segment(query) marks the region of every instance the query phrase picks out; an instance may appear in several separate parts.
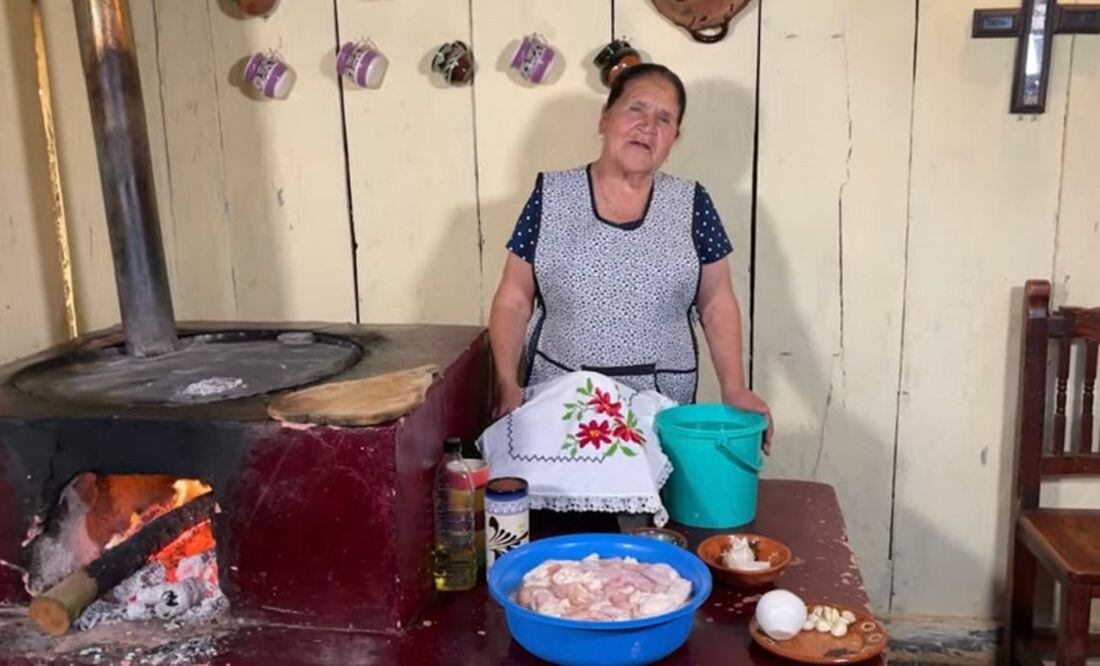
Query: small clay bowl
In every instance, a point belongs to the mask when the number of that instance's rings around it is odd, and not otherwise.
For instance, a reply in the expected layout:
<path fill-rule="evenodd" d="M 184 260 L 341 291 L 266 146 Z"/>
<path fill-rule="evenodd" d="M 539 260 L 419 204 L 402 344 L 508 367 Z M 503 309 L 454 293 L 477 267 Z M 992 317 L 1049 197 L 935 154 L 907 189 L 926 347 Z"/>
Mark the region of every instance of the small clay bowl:
<path fill-rule="evenodd" d="M 642 527 L 629 530 L 628 534 L 655 539 L 687 550 L 688 544 L 686 537 L 679 532 L 673 530 L 653 527 Z"/>
<path fill-rule="evenodd" d="M 703 541 L 697 548 L 697 555 L 706 563 L 717 580 L 727 585 L 737 587 L 756 587 L 772 583 L 790 562 L 792 553 L 787 546 L 771 538 L 752 534 L 727 534 L 713 536 Z M 722 562 L 722 553 L 730 547 L 731 536 L 739 536 L 747 539 L 758 560 L 770 562 L 769 568 L 751 571 L 728 568 Z"/>

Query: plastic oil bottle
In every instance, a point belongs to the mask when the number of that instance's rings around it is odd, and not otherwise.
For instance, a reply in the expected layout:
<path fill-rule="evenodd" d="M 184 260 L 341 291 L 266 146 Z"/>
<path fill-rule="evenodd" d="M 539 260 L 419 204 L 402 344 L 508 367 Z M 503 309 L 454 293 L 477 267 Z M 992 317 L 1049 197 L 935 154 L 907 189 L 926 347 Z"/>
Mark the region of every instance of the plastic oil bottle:
<path fill-rule="evenodd" d="M 477 563 L 475 543 L 475 486 L 471 468 L 461 454 L 461 439 L 449 438 L 444 441 L 444 455 L 436 470 L 435 485 L 435 536 L 434 577 L 436 589 L 443 591 L 457 591 L 473 589 L 477 578 Z"/>

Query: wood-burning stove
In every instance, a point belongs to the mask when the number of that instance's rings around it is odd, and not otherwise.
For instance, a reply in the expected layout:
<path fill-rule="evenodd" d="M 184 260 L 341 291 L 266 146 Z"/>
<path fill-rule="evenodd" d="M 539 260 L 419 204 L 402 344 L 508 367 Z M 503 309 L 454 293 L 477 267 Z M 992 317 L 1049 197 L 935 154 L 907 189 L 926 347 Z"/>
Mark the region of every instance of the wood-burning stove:
<path fill-rule="evenodd" d="M 211 486 L 216 508 L 212 520 L 221 586 L 235 615 L 298 625 L 395 632 L 405 628 L 432 593 L 429 559 L 432 548 L 432 472 L 446 436 L 474 437 L 488 419 L 489 356 L 484 332 L 476 327 L 218 323 L 177 326 L 174 320 L 158 221 L 141 90 L 126 0 L 74 0 L 122 318 L 121 330 L 96 333 L 0 369 L 0 602 L 25 601 L 23 575 L 29 563 L 28 543 L 57 512 L 60 493 L 78 474 L 147 474 L 199 480 Z M 270 419 L 264 407 L 278 392 L 307 383 L 360 378 L 430 364 L 443 369 L 419 408 L 394 422 L 373 427 L 286 425 Z"/>
<path fill-rule="evenodd" d="M 309 330 L 346 339 L 366 350 L 356 363 L 330 380 L 354 379 L 431 363 L 444 369 L 419 408 L 395 422 L 372 427 L 336 427 L 284 424 L 270 419 L 265 408 L 273 394 L 191 405 L 120 405 L 53 399 L 21 390 L 13 379 L 94 349 L 123 343 L 119 332 L 94 334 L 0 369 L 0 602 L 26 601 L 22 572 L 29 564 L 28 539 L 49 521 L 63 489 L 79 474 L 157 474 L 200 480 L 212 486 L 217 508 L 212 518 L 221 584 L 235 615 L 289 624 L 389 632 L 404 629 L 433 593 L 430 573 L 433 469 L 446 436 L 475 437 L 488 421 L 490 367 L 486 336 L 480 328 L 456 326 L 263 325 L 213 324 L 180 327 L 184 336 L 231 330 L 276 331 Z"/>

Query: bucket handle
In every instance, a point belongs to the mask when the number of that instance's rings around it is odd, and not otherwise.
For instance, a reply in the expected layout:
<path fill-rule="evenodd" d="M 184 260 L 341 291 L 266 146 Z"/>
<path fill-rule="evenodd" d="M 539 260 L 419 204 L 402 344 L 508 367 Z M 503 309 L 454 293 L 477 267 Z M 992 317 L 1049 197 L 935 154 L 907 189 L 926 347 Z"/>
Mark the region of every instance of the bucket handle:
<path fill-rule="evenodd" d="M 721 451 L 735 462 L 755 473 L 761 472 L 764 464 L 762 453 L 758 448 L 757 461 L 747 460 L 744 456 L 731 446 L 728 440 L 721 440 L 718 444 Z"/>

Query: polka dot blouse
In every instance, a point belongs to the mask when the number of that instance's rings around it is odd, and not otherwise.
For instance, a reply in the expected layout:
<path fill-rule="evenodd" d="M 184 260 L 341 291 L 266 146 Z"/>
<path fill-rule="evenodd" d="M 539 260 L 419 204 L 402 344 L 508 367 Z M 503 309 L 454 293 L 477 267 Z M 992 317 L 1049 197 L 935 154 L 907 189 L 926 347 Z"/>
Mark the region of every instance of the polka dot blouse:
<path fill-rule="evenodd" d="M 693 240 L 700 263 L 707 264 L 720 260 L 732 252 L 732 246 L 722 224 L 711 198 L 703 186 L 697 183 L 695 188 L 693 212 Z M 542 207 L 542 174 L 538 175 L 535 186 L 518 219 L 512 235 L 506 246 L 508 250 L 527 262 L 533 263 Z M 624 230 L 637 229 L 644 220 L 644 219 L 615 225 Z"/>

